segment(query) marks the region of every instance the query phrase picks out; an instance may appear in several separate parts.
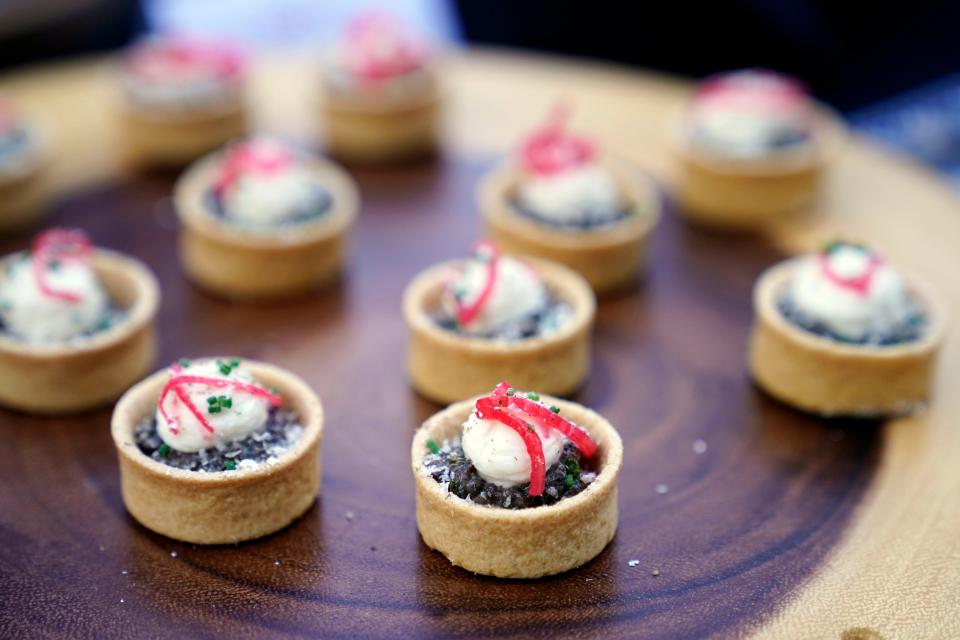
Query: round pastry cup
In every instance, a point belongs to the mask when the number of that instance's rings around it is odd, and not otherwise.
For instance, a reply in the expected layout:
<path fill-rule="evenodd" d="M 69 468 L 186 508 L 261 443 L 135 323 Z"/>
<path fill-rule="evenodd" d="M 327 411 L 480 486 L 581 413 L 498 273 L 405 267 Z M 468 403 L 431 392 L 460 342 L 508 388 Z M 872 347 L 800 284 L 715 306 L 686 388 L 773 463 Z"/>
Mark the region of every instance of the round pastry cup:
<path fill-rule="evenodd" d="M 305 429 L 300 441 L 273 464 L 265 464 L 253 469 L 215 472 L 186 471 L 157 462 L 140 451 L 134 440 L 134 431 L 137 424 L 154 411 L 168 376 L 166 371 L 157 372 L 130 389 L 117 403 L 111 422 L 111 432 L 119 457 L 122 495 L 126 508 L 135 519 L 150 530 L 174 539 L 199 544 L 228 544 L 259 538 L 284 528 L 307 511 L 319 494 L 321 479 L 320 449 L 323 423 L 323 411 L 320 401 L 307 384 L 293 374 L 268 364 L 244 360 L 244 367 L 263 385 L 277 387 L 284 400 L 284 406 L 297 412 Z"/>
<path fill-rule="evenodd" d="M 245 134 L 247 129 L 246 109 L 241 99 L 227 100 L 216 106 L 178 111 L 152 110 L 127 102 L 123 105 L 118 114 L 126 155 L 133 163 L 157 168 L 179 168 Z"/>
<path fill-rule="evenodd" d="M 661 215 L 661 205 L 653 180 L 638 172 L 606 159 L 603 164 L 613 175 L 635 214 L 607 228 L 595 230 L 563 230 L 536 221 L 518 212 L 514 204 L 514 197 L 522 176 L 522 170 L 513 162 L 504 163 L 488 174 L 478 188 L 478 202 L 490 236 L 505 253 L 529 255 L 557 262 L 567 266 L 581 274 L 598 295 L 626 288 L 635 281 L 645 267 L 650 236 Z"/>
<path fill-rule="evenodd" d="M 754 229 L 789 214 L 809 208 L 816 197 L 824 168 L 836 153 L 846 135 L 845 128 L 839 116 L 829 108 L 819 105 L 815 116 L 814 137 L 807 150 L 794 153 L 775 154 L 767 158 L 755 159 L 736 159 L 705 150 L 692 143 L 685 134 L 682 117 L 678 117 L 674 127 L 673 150 L 679 164 L 677 191 L 681 214 L 691 220 L 708 226 L 734 230 Z"/>
<path fill-rule="evenodd" d="M 871 417 L 906 413 L 925 402 L 928 398 L 938 350 L 943 339 L 945 323 L 944 311 L 929 287 L 913 281 L 909 288 L 927 314 L 929 327 L 920 339 L 899 345 L 884 346 L 844 344 L 809 332 L 794 325 L 781 314 L 777 304 L 801 260 L 792 259 L 769 268 L 761 276 L 754 289 L 755 321 L 749 341 L 748 360 L 750 371 L 757 384 L 773 397 L 798 409 L 821 415 Z"/>
<path fill-rule="evenodd" d="M 408 286 L 404 294 L 403 309 L 410 336 L 407 361 L 408 373 L 413 385 L 420 394 L 436 402 L 445 404 L 476 395 L 492 388 L 504 379 L 519 388 L 534 389 L 557 395 L 569 395 L 581 386 L 588 374 L 591 358 L 590 333 L 594 320 L 596 303 L 594 295 L 586 281 L 575 272 L 561 265 L 536 259 L 526 259 L 540 273 L 552 294 L 572 307 L 574 316 L 557 331 L 547 336 L 512 341 L 467 337 L 439 327 L 429 312 L 438 306 L 445 275 L 457 261 L 438 264 L 420 273 Z"/>
<path fill-rule="evenodd" d="M 516 510 L 478 505 L 451 494 L 421 469 L 429 438 L 440 443 L 459 434 L 463 424 L 474 407 L 475 399 L 463 401 L 446 408 L 428 419 L 414 435 L 411 453 L 415 485 L 417 526 L 426 545 L 442 553 L 454 564 L 475 573 L 505 578 L 535 578 L 560 573 L 581 566 L 596 557 L 614 537 L 618 522 L 617 483 L 623 459 L 623 446 L 619 434 L 607 420 L 595 412 L 575 403 L 544 396 L 545 401 L 560 407 L 562 415 L 585 428 L 598 444 L 599 470 L 596 480 L 582 492 L 551 505 Z"/>
<path fill-rule="evenodd" d="M 38 220 L 45 214 L 48 197 L 44 176 L 50 159 L 47 140 L 43 130 L 31 122 L 27 128 L 32 147 L 24 162 L 14 173 L 0 176 L 0 233 L 28 226 Z"/>
<path fill-rule="evenodd" d="M 159 301 L 159 288 L 155 278 L 145 265 L 136 260 L 112 251 L 96 249 L 93 255 L 93 267 L 113 303 L 126 310 L 126 316 L 113 327 L 75 342 L 52 344 L 27 344 L 0 333 L 0 405 L 32 413 L 52 415 L 75 413 L 100 406 L 114 399 L 152 367 L 156 356 L 156 340 L 154 321 Z"/>
<path fill-rule="evenodd" d="M 357 215 L 358 195 L 352 179 L 335 165 L 319 158 L 311 157 L 306 161 L 323 180 L 332 197 L 331 209 L 318 220 L 267 231 L 247 230 L 223 221 L 211 208 L 206 194 L 215 179 L 220 153 L 201 160 L 189 168 L 175 185 L 174 202 L 181 224 L 179 240 L 181 265 L 189 278 L 204 289 L 227 298 L 252 300 L 284 298 L 304 294 L 334 280 L 340 273 L 349 233 Z"/>
<path fill-rule="evenodd" d="M 437 88 L 427 92 L 401 100 L 375 100 L 368 96 L 342 97 L 323 90 L 319 108 L 326 141 L 326 147 L 331 155 L 341 160 L 353 163 L 387 163 L 432 156 L 438 146 L 441 94 Z"/>

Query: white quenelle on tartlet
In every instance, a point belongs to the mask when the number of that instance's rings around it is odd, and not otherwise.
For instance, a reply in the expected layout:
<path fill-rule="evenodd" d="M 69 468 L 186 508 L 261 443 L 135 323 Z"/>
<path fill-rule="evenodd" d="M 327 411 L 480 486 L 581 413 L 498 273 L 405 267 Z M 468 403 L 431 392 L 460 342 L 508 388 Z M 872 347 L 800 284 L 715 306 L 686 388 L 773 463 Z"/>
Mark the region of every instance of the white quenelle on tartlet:
<path fill-rule="evenodd" d="M 464 424 L 461 437 L 461 446 L 481 477 L 487 481 L 502 487 L 510 487 L 520 485 L 530 481 L 531 473 L 531 463 L 524 440 L 511 428 L 496 420 L 481 418 L 474 411 Z M 545 468 L 549 469 L 559 460 L 564 448 L 564 436 L 558 431 L 535 424 L 533 426 L 542 444 L 545 462 Z M 506 411 L 524 420 L 528 418 L 521 412 L 507 408 Z"/>
<path fill-rule="evenodd" d="M 516 258 L 498 255 L 496 248 L 488 243 L 480 243 L 472 256 L 462 262 L 446 284 L 441 300 L 444 312 L 450 317 L 458 319 L 460 331 L 468 335 L 490 335 L 503 328 L 545 312 L 550 305 L 550 296 L 547 288 L 539 274 L 528 264 Z"/>
<path fill-rule="evenodd" d="M 238 360 L 227 361 L 210 359 L 189 361 L 175 366 L 171 369 L 171 380 L 183 382 L 161 397 L 155 415 L 157 432 L 164 443 L 176 451 L 195 452 L 240 440 L 265 427 L 271 406 L 271 394 L 260 387 L 254 377 L 245 371 Z"/>
<path fill-rule="evenodd" d="M 244 65 L 242 57 L 237 50 L 222 44 L 174 38 L 158 38 L 143 42 L 132 49 L 125 62 L 122 78 L 124 90 L 129 100 L 146 108 L 162 110 L 174 110 L 201 107 L 239 100 L 242 89 Z"/>
<path fill-rule="evenodd" d="M 772 72 L 752 69 L 720 75 L 704 82 L 693 101 L 687 118 L 695 140 L 730 156 L 757 157 L 794 145 L 809 137 L 813 107 L 812 102 L 801 85 L 795 80 Z"/>
<path fill-rule="evenodd" d="M 615 179 L 609 171 L 599 164 L 591 163 L 552 173 L 539 173 L 525 172 L 518 187 L 517 198 L 522 206 L 561 226 L 581 223 L 585 217 L 595 220 L 604 216 L 619 214 L 625 206 L 625 201 Z"/>
<path fill-rule="evenodd" d="M 879 256 L 867 248 L 857 245 L 839 243 L 822 253 L 803 258 L 789 285 L 788 295 L 793 305 L 806 319 L 823 325 L 837 336 L 857 342 L 869 334 L 886 335 L 909 322 L 916 309 L 910 298 L 905 280 L 897 271 Z"/>
<path fill-rule="evenodd" d="M 327 195 L 315 171 L 305 164 L 296 151 L 281 141 L 272 138 L 260 136 L 233 146 L 227 150 L 222 162 L 221 175 L 215 188 L 221 200 L 225 217 L 234 222 L 254 228 L 270 228 L 299 218 L 323 206 Z"/>
<path fill-rule="evenodd" d="M 7 258 L 5 274 L 0 277 L 0 316 L 5 331 L 27 342 L 36 344 L 65 341 L 93 331 L 102 323 L 109 313 L 109 296 L 97 277 L 89 258 L 92 249 L 86 236 L 77 231 L 54 229 L 37 236 L 31 252 Z"/>

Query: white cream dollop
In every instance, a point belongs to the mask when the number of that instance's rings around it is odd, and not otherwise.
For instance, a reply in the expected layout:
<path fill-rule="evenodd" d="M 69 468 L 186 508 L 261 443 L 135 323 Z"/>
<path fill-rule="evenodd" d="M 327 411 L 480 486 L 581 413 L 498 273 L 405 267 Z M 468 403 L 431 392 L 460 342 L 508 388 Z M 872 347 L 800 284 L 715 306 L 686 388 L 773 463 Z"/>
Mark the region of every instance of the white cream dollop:
<path fill-rule="evenodd" d="M 555 173 L 542 175 L 528 173 L 523 176 L 517 194 L 520 204 L 538 215 L 562 225 L 575 224 L 590 220 L 601 220 L 606 217 L 612 217 L 622 211 L 624 204 L 622 195 L 614 177 L 602 166 L 595 163 L 588 164 Z"/>
<path fill-rule="evenodd" d="M 162 440 L 173 449 L 183 452 L 194 452 L 242 439 L 255 432 L 264 428 L 269 414 L 269 399 L 228 388 L 217 387 L 207 384 L 189 384 L 182 387 L 193 404 L 214 429 L 213 433 L 209 432 L 175 394 L 171 393 L 166 396 L 163 406 L 164 411 L 158 406 L 156 412 L 157 431 Z M 250 384 L 258 384 L 253 376 L 243 370 L 242 363 L 237 367 L 232 367 L 228 375 L 222 372 L 217 360 L 194 360 L 179 373 L 221 380 L 230 380 Z M 215 413 L 208 412 L 208 398 L 221 395 L 229 397 L 232 405 Z M 165 411 L 170 421 L 163 415 Z"/>
<path fill-rule="evenodd" d="M 838 336 L 852 340 L 859 340 L 871 333 L 885 334 L 908 322 L 913 310 L 905 281 L 897 271 L 886 262 L 877 264 L 867 287 L 863 292 L 839 285 L 827 275 L 821 262 L 821 254 L 804 257 L 789 285 L 789 295 L 796 308 L 808 319 L 822 324 Z M 841 278 L 847 279 L 861 277 L 872 267 L 871 262 L 876 259 L 873 253 L 863 247 L 844 245 L 831 250 L 825 257 L 832 272 Z"/>
<path fill-rule="evenodd" d="M 318 195 L 321 188 L 315 174 L 306 167 L 299 164 L 293 164 L 288 168 L 270 173 L 243 173 L 223 196 L 224 211 L 228 218 L 244 224 L 260 227 L 275 226 L 287 221 L 316 204 Z"/>
<path fill-rule="evenodd" d="M 75 301 L 48 295 L 41 291 L 34 273 L 32 257 L 24 255 L 8 258 L 6 274 L 0 281 L 0 314 L 6 331 L 30 343 L 44 343 L 64 341 L 93 330 L 105 319 L 109 310 L 109 297 L 89 263 L 68 261 L 61 262 L 58 266 L 45 270 L 44 279 L 52 290 L 73 294 L 79 299 Z"/>
<path fill-rule="evenodd" d="M 523 439 L 511 428 L 495 420 L 481 419 L 473 411 L 462 427 L 461 445 L 465 453 L 483 479 L 502 487 L 510 487 L 530 482 L 531 464 Z M 540 425 L 531 423 L 541 439 L 547 469 L 558 462 L 564 447 L 564 437 L 560 432 L 553 429 L 543 429 Z M 527 420 L 523 413 L 517 413 L 507 410 L 523 420 Z"/>
<path fill-rule="evenodd" d="M 473 320 L 459 328 L 467 335 L 484 335 L 492 333 L 506 326 L 543 312 L 549 307 L 549 293 L 541 278 L 531 266 L 520 260 L 507 256 L 498 256 L 496 274 L 490 294 Z M 463 305 L 472 305 L 482 294 L 487 282 L 489 270 L 489 258 L 484 258 L 482 252 L 464 261 L 455 276 L 447 284 L 441 301 L 445 312 L 451 317 L 457 318 L 457 295 Z"/>

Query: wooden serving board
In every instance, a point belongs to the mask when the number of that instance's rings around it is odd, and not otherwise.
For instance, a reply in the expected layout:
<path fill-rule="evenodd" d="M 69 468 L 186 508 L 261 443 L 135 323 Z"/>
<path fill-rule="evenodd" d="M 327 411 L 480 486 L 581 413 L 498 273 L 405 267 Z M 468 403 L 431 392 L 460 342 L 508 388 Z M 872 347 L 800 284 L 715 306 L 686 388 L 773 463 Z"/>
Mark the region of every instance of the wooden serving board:
<path fill-rule="evenodd" d="M 957 243 L 960 238 L 960 209 L 945 187 L 922 171 L 854 140 L 836 166 L 819 212 L 754 238 L 713 234 L 684 225 L 669 205 L 670 163 L 665 153 L 663 123 L 685 94 L 678 82 L 609 68 L 490 52 L 450 56 L 448 154 L 438 162 L 399 169 L 355 171 L 364 200 L 347 275 L 337 286 L 300 301 L 265 305 L 232 304 L 209 297 L 184 281 L 175 259 L 176 224 L 169 197 L 173 175 L 134 175 L 120 166 L 110 116 L 112 62 L 88 61 L 1 79 L 0 88 L 51 122 L 62 147 L 49 181 L 61 198 L 49 223 L 84 227 L 98 244 L 140 256 L 162 282 L 160 366 L 181 356 L 235 354 L 274 362 L 303 376 L 318 390 L 327 410 L 322 498 L 299 522 L 265 540 L 235 546 L 201 547 L 169 541 L 138 526 L 123 510 L 115 455 L 108 431 L 110 408 L 71 418 L 36 418 L 0 410 L 0 637 L 320 636 L 325 637 L 607 637 L 960 638 L 960 447 L 957 342 L 945 346 L 934 406 L 921 417 L 890 422 L 823 421 L 786 409 L 753 388 L 744 369 L 744 344 L 751 319 L 750 291 L 754 278 L 771 263 L 838 233 L 868 240 L 939 286 L 955 319 L 960 308 Z M 599 304 L 592 377 L 575 399 L 607 415 L 625 439 L 625 462 L 620 484 L 620 527 L 614 542 L 592 563 L 558 577 L 528 582 L 480 578 L 457 568 L 421 543 L 415 526 L 408 449 L 413 430 L 438 407 L 415 396 L 404 377 L 405 330 L 400 311 L 401 290 L 415 273 L 434 262 L 462 255 L 482 231 L 472 194 L 479 177 L 558 96 L 577 103 L 576 127 L 594 132 L 612 151 L 646 166 L 662 180 L 669 209 L 654 239 L 651 273 L 635 290 Z M 305 59 L 263 61 L 258 68 L 255 96 L 263 128 L 303 140 L 311 131 L 308 95 L 312 69 Z M 0 241 L 0 255 L 26 246 L 29 232 Z"/>

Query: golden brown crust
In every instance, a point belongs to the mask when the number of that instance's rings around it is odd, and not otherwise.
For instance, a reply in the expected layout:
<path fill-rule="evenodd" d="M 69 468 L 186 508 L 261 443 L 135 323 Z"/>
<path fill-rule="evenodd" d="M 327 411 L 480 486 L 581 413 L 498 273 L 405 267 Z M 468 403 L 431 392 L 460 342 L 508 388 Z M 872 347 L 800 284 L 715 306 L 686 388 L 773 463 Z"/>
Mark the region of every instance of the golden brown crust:
<path fill-rule="evenodd" d="M 435 81 L 426 83 L 433 88 L 423 94 L 400 101 L 379 101 L 365 100 L 362 95 L 352 99 L 336 95 L 328 91 L 323 93 L 319 108 L 327 148 L 331 155 L 345 161 L 359 163 L 386 163 L 429 156 L 435 152 L 438 143 L 441 96 Z"/>
<path fill-rule="evenodd" d="M 748 357 L 750 370 L 758 385 L 771 395 L 796 408 L 823 415 L 873 416 L 905 413 L 927 400 L 938 350 L 943 338 L 945 321 L 944 313 L 935 296 L 926 286 L 912 281 L 911 289 L 927 312 L 929 327 L 921 339 L 901 345 L 887 346 L 847 345 L 810 333 L 790 323 L 778 309 L 777 302 L 798 264 L 798 258 L 775 265 L 762 274 L 754 289 L 755 323 L 750 337 Z"/>
<path fill-rule="evenodd" d="M 319 220 L 268 232 L 245 231 L 219 219 L 210 207 L 206 196 L 215 176 L 219 153 L 197 162 L 179 179 L 175 188 L 174 201 L 181 224 L 179 243 L 181 263 L 188 276 L 201 287 L 221 296 L 237 299 L 262 299 L 287 297 L 306 293 L 333 280 L 339 275 L 350 231 L 354 223 L 358 207 L 357 190 L 351 178 L 337 166 L 318 158 L 310 158 L 308 162 L 322 178 L 332 197 L 331 209 Z"/>
<path fill-rule="evenodd" d="M 604 164 L 612 173 L 635 214 L 622 221 L 601 230 L 568 231 L 554 228 L 519 214 L 513 204 L 514 193 L 522 176 L 521 170 L 513 163 L 505 163 L 494 170 L 484 179 L 478 190 L 479 207 L 492 238 L 504 252 L 517 255 L 530 255 L 566 265 L 583 276 L 598 295 L 622 289 L 633 283 L 644 268 L 650 236 L 660 217 L 661 204 L 651 179 L 616 162 L 605 160 Z"/>
<path fill-rule="evenodd" d="M 481 506 L 454 496 L 421 469 L 428 438 L 440 443 L 459 434 L 463 424 L 474 407 L 475 399 L 459 402 L 436 414 L 426 421 L 414 436 L 411 452 L 416 494 L 416 523 L 426 545 L 441 552 L 454 564 L 476 573 L 506 578 L 533 578 L 560 573 L 581 566 L 599 554 L 614 536 L 617 525 L 617 482 L 622 464 L 623 448 L 619 434 L 609 422 L 597 413 L 578 404 L 544 396 L 545 401 L 560 407 L 562 415 L 582 426 L 598 444 L 599 473 L 596 480 L 581 493 L 551 505 L 518 510 Z"/>
<path fill-rule="evenodd" d="M 245 134 L 247 127 L 246 110 L 241 100 L 227 102 L 215 108 L 195 109 L 172 113 L 148 110 L 131 104 L 124 105 L 118 115 L 127 156 L 135 164 L 160 167 L 181 167 Z"/>
<path fill-rule="evenodd" d="M 218 472 L 200 472 L 177 469 L 155 461 L 143 454 L 134 442 L 133 433 L 137 424 L 153 412 L 169 373 L 161 370 L 131 388 L 118 402 L 112 417 L 111 432 L 119 455 L 122 493 L 126 507 L 133 517 L 149 529 L 175 539 L 200 544 L 227 544 L 258 538 L 282 529 L 299 517 L 311 506 L 319 493 L 321 478 L 320 451 L 323 422 L 323 409 L 318 398 L 305 382 L 288 372 L 268 364 L 245 360 L 244 367 L 263 385 L 276 387 L 284 399 L 284 406 L 295 411 L 302 421 L 304 431 L 300 441 L 274 464 L 264 464 L 254 469 Z"/>
<path fill-rule="evenodd" d="M 456 261 L 436 265 L 421 273 L 409 284 L 404 294 L 403 311 L 410 334 L 407 365 L 412 384 L 423 395 L 442 404 L 458 401 L 492 388 L 505 378 L 519 388 L 534 389 L 557 395 L 568 395 L 581 386 L 588 374 L 591 357 L 590 337 L 596 306 L 594 295 L 583 277 L 561 265 L 536 259 L 527 259 L 541 275 L 551 292 L 573 308 L 573 317 L 553 335 L 516 341 L 507 341 L 465 337 L 439 327 L 428 312 L 438 304 L 444 276 Z"/>
<path fill-rule="evenodd" d="M 819 106 L 814 139 L 808 150 L 779 157 L 750 160 L 738 160 L 710 153 L 690 143 L 682 131 L 682 123 L 675 126 L 673 149 L 680 166 L 677 189 L 681 213 L 690 219 L 709 226 L 734 229 L 756 228 L 782 216 L 808 208 L 816 195 L 823 169 L 836 152 L 846 134 L 840 118 L 827 107 Z"/>
<path fill-rule="evenodd" d="M 114 327 L 94 335 L 76 344 L 29 345 L 0 335 L 0 405 L 38 414 L 67 414 L 94 408 L 114 399 L 152 367 L 156 356 L 156 341 L 154 320 L 159 302 L 159 289 L 155 278 L 143 264 L 136 260 L 108 250 L 95 249 L 93 266 L 112 301 L 128 311 L 126 317 Z"/>

